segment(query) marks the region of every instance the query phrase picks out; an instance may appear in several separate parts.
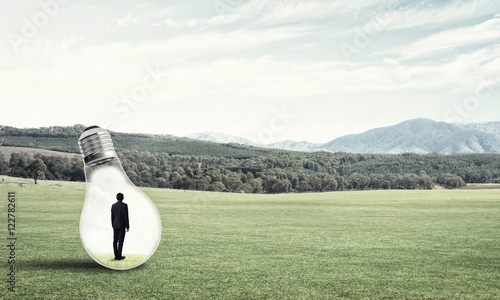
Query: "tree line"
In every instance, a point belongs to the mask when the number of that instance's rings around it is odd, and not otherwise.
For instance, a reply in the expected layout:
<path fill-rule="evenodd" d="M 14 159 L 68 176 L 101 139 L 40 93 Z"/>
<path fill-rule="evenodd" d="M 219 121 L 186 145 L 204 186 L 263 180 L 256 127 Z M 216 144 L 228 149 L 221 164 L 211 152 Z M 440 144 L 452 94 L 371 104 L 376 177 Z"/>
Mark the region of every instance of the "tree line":
<path fill-rule="evenodd" d="M 187 155 L 147 152 L 132 150 L 119 150 L 118 156 L 127 175 L 136 186 L 225 192 L 265 193 L 316 192 L 373 189 L 432 189 L 436 184 L 450 188 L 464 187 L 467 183 L 500 183 L 500 155 L 488 154 L 450 155 L 428 154 L 374 155 L 343 153 L 315 152 L 316 153 L 287 152 L 280 155 L 270 155 L 242 158 L 201 155 Z M 0 174 L 19 177 L 72 181 L 85 181 L 81 156 L 52 156 L 36 154 L 32 157 L 22 153 L 13 153 L 8 161 L 0 154 Z"/>
<path fill-rule="evenodd" d="M 300 152 L 260 148 L 235 144 L 217 144 L 166 135 L 111 133 L 114 145 L 127 175 L 138 186 L 211 191 L 257 193 L 313 192 L 347 190 L 380 189 L 429 189 L 436 184 L 451 188 L 461 187 L 468 183 L 500 183 L 500 154 L 472 154 L 450 155 L 430 154 L 424 155 L 407 153 L 398 155 L 380 154 L 364 154 L 320 152 Z M 83 164 L 80 157 L 37 155 L 32 157 L 22 153 L 13 153 L 7 161 L 0 153 L 0 174 L 53 180 L 84 181 Z M 85 128 L 84 124 L 64 127 L 59 126 L 25 129 L 20 129 L 6 126 L 2 128 L 3 145 L 45 149 L 66 152 L 79 153 L 77 140 Z"/>
<path fill-rule="evenodd" d="M 150 134 L 138 134 L 110 132 L 115 149 L 146 151 L 157 153 L 165 153 L 187 155 L 207 155 L 240 158 L 245 158 L 273 154 L 278 154 L 287 151 L 274 149 L 266 149 L 236 144 L 221 144 L 168 135 Z M 21 129 L 7 126 L 1 128 L 2 144 L 8 146 L 26 147 L 72 153 L 80 153 L 78 145 L 78 138 L 85 129 L 85 125 L 76 125 L 67 127 L 57 126 Z"/>

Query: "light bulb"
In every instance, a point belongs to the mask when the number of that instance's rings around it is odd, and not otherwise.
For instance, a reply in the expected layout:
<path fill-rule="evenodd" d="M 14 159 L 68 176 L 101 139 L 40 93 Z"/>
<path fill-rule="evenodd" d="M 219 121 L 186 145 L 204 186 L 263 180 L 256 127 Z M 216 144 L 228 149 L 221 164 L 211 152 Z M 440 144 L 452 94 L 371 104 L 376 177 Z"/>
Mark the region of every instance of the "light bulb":
<path fill-rule="evenodd" d="M 86 128 L 78 140 L 84 163 L 84 168 L 86 179 L 86 195 L 80 219 L 80 236 L 85 249 L 94 260 L 105 267 L 118 270 L 124 270 L 134 268 L 146 262 L 154 253 L 160 241 L 161 235 L 161 221 L 158 211 L 152 201 L 130 181 L 125 173 L 114 149 L 109 131 L 96 126 Z M 125 234 L 122 253 L 125 258 L 120 260 L 115 259 L 113 244 L 113 230 L 111 218 L 111 207 L 117 200 L 117 193 L 123 194 L 124 198 L 122 202 L 127 204 L 130 230 Z"/>

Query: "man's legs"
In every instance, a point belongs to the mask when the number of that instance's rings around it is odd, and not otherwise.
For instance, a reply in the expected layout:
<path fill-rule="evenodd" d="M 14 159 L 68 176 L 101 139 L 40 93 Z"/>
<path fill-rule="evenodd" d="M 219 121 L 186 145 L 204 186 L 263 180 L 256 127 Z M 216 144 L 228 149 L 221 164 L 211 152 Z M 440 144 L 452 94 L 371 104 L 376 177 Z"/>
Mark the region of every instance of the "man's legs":
<path fill-rule="evenodd" d="M 119 229 L 118 232 L 118 237 L 117 235 L 118 241 L 117 250 L 118 256 L 115 254 L 115 258 L 118 257 L 120 258 L 122 257 L 122 252 L 124 240 L 125 234 L 125 229 Z"/>
<path fill-rule="evenodd" d="M 113 247 L 115 259 L 117 259 L 121 257 L 121 254 L 120 256 L 118 250 L 119 232 L 121 230 L 117 229 L 113 229 L 114 233 L 113 238 Z"/>

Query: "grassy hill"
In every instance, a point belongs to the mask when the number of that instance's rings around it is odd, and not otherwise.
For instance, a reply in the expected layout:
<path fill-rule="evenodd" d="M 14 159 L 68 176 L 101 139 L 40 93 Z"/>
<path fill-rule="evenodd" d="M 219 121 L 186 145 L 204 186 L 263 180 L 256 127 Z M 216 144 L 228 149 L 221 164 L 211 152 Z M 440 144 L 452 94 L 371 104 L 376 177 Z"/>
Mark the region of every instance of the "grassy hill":
<path fill-rule="evenodd" d="M 22 147 L 4 146 L 0 146 L 0 155 L 2 155 L 7 161 L 9 160 L 12 153 L 23 153 L 28 155 L 33 158 L 33 155 L 38 154 L 48 156 L 54 156 L 73 157 L 78 156 L 76 157 L 81 157 L 80 153 L 72 153 L 57 151 L 49 150 L 34 148 Z"/>
<path fill-rule="evenodd" d="M 191 155 L 205 155 L 222 157 L 241 158 L 257 157 L 265 155 L 282 153 L 286 151 L 259 148 L 248 146 L 233 144 L 220 144 L 195 140 L 167 135 L 139 134 L 132 134 L 115 132 L 111 132 L 114 146 L 117 150 L 132 150 L 174 154 Z M 76 125 L 71 127 L 55 127 L 24 129 L 20 129 L 6 126 L 2 128 L 3 146 L 36 148 L 41 149 L 73 153 L 80 153 L 78 146 L 78 138 L 85 128 L 83 125 Z"/>
<path fill-rule="evenodd" d="M 256 195 L 178 191 L 148 188 L 142 189 L 153 201 L 161 214 L 163 230 L 161 242 L 155 254 L 141 267 L 127 271 L 109 270 L 94 262 L 85 251 L 79 238 L 79 218 L 85 195 L 84 183 L 41 181 L 38 186 L 0 185 L 0 196 L 15 191 L 19 208 L 16 212 L 18 243 L 17 256 L 16 293 L 9 295 L 5 283 L 0 293 L 0 298 L 37 299 L 44 298 L 67 299 L 247 299 L 251 298 L 282 299 L 342 299 L 500 299 L 500 228 L 498 218 L 500 214 L 500 190 L 465 191 L 461 190 L 405 191 L 401 190 L 277 195 Z M 6 205 L 1 205 L 0 214 L 7 216 Z"/>

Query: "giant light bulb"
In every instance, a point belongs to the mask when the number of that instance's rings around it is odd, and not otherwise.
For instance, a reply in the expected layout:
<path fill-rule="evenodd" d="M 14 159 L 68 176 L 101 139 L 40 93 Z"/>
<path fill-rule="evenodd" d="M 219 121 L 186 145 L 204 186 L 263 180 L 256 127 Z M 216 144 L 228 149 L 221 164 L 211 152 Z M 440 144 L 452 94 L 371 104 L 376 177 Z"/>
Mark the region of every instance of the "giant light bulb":
<path fill-rule="evenodd" d="M 80 234 L 82 242 L 86 250 L 93 259 L 100 264 L 111 269 L 124 270 L 136 267 L 147 261 L 154 253 L 159 243 L 161 236 L 161 222 L 159 214 L 153 202 L 131 182 L 125 173 L 114 149 L 109 132 L 97 126 L 92 126 L 85 129 L 78 141 L 85 165 L 84 169 L 87 183 L 86 196 L 80 219 Z M 111 207 L 116 201 L 116 196 L 119 192 L 124 195 L 123 203 L 128 204 L 128 209 L 130 229 L 125 235 L 122 254 L 126 258 L 122 260 L 115 260 L 113 249 L 113 231 L 111 219 Z"/>

